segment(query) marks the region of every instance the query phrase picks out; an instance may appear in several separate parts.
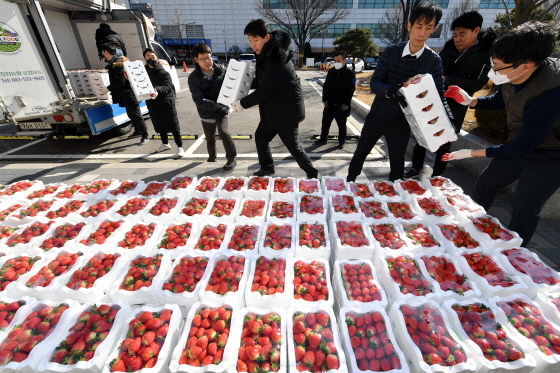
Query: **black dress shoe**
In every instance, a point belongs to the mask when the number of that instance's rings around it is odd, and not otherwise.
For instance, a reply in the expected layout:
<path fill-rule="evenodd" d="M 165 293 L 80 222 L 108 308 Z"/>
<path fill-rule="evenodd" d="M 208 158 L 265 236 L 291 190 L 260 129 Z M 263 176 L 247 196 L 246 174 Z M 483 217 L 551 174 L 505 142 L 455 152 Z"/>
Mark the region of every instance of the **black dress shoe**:
<path fill-rule="evenodd" d="M 223 167 L 224 170 L 232 170 L 237 164 L 236 160 L 231 160 L 233 161 L 228 161 Z"/>
<path fill-rule="evenodd" d="M 315 174 L 308 174 L 306 175 L 307 179 L 317 179 L 318 177 L 318 173 L 313 173 Z"/>
<path fill-rule="evenodd" d="M 217 162 L 216 159 L 213 159 L 209 158 L 208 157 L 207 162 Z"/>
<path fill-rule="evenodd" d="M 259 176 L 260 177 L 274 175 L 275 173 L 275 169 L 262 169 L 262 168 L 252 174 L 255 176 Z"/>
<path fill-rule="evenodd" d="M 320 138 L 316 140 L 315 139 L 314 144 L 319 145 L 323 145 L 327 144 L 327 140 L 324 140 Z"/>
<path fill-rule="evenodd" d="M 404 179 L 408 179 L 419 178 L 419 176 L 420 172 L 413 168 L 412 168 L 407 172 L 405 173 L 404 178 Z"/>
<path fill-rule="evenodd" d="M 337 148 L 339 149 L 343 149 L 344 148 L 344 144 L 339 144 Z"/>

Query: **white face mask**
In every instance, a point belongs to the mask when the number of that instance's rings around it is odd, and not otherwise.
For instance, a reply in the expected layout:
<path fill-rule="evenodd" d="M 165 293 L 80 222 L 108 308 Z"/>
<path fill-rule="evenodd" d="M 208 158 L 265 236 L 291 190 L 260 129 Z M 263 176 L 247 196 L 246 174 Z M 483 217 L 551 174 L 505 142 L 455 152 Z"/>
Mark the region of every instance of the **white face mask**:
<path fill-rule="evenodd" d="M 513 79 L 515 79 L 521 75 L 521 74 L 513 78 L 508 78 L 509 73 L 507 74 L 500 74 L 491 68 L 487 74 L 488 78 L 492 80 L 492 82 L 496 85 L 500 85 L 508 83 Z M 517 69 L 522 66 L 520 66 L 511 72 L 518 70 Z"/>
<path fill-rule="evenodd" d="M 343 66 L 343 64 L 341 63 L 334 63 L 333 65 L 335 69 L 341 69 Z"/>

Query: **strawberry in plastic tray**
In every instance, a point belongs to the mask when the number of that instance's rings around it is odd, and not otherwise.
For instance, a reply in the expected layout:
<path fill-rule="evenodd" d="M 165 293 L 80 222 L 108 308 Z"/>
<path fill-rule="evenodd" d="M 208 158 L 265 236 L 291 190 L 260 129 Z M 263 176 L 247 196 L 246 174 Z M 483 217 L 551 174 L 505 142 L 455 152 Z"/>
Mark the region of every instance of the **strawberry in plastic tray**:
<path fill-rule="evenodd" d="M 539 285 L 547 285 L 543 290 L 547 288 L 551 291 L 550 286 L 555 285 L 560 283 L 560 276 L 558 272 L 554 271 L 543 263 L 534 253 L 516 248 L 512 249 L 505 249 L 500 252 L 507 258 L 507 260 L 515 270 L 530 277 L 531 281 L 530 286 Z"/>
<path fill-rule="evenodd" d="M 454 193 L 463 193 L 463 190 L 455 184 L 449 179 L 444 177 L 436 176 L 438 177 L 431 177 L 424 180 L 430 184 L 426 185 L 432 189 L 432 190 L 436 190 L 443 194 Z"/>
<path fill-rule="evenodd" d="M 482 292 L 483 297 L 488 297 L 499 294 L 504 295 L 521 291 L 525 292 L 528 287 L 522 283 L 519 277 L 506 272 L 501 267 L 496 261 L 494 257 L 486 253 L 478 251 L 479 252 L 465 253 L 461 255 L 456 254 L 458 258 L 462 258 L 466 261 L 467 267 L 463 270 L 470 270 L 474 273 L 469 276 L 472 280 L 476 282 Z"/>
<path fill-rule="evenodd" d="M 137 224 L 132 227 L 127 233 L 126 231 L 124 238 L 119 242 L 117 246 L 121 248 L 128 249 L 133 249 L 140 246 L 144 246 L 147 240 L 151 238 L 154 232 L 155 226 L 156 228 L 156 223 L 152 223 L 148 225 L 142 224 Z"/>
<path fill-rule="evenodd" d="M 247 184 L 247 190 L 256 192 L 263 191 L 267 190 L 269 188 L 270 180 L 272 179 L 265 177 L 253 177 L 251 178 L 250 178 Z"/>
<path fill-rule="evenodd" d="M 335 214 L 337 214 L 339 218 L 354 217 L 358 217 L 355 215 L 360 213 L 356 205 L 354 197 L 347 195 L 335 195 L 330 197 L 331 207 Z"/>
<path fill-rule="evenodd" d="M 383 309 L 375 307 L 366 312 L 361 312 L 347 307 L 340 309 L 341 331 L 346 348 L 345 349 L 348 353 L 350 357 L 349 361 L 353 368 L 352 372 L 363 371 L 371 371 L 375 372 L 390 371 L 399 371 L 402 367 L 405 357 L 396 342 L 392 332 L 388 316 Z"/>
<path fill-rule="evenodd" d="M 186 256 L 188 257 L 182 257 L 178 262 L 174 263 L 175 265 L 170 276 L 162 286 L 162 290 L 167 290 L 174 294 L 180 294 L 184 292 L 193 293 L 200 281 L 204 275 L 209 262 L 209 258 L 200 256 L 192 257 Z"/>
<path fill-rule="evenodd" d="M 388 216 L 383 206 L 382 202 L 374 200 L 359 200 L 359 206 L 364 218 L 382 219 Z"/>
<path fill-rule="evenodd" d="M 85 218 L 92 217 L 96 217 L 103 213 L 108 211 L 114 206 L 115 202 L 114 200 L 103 200 L 101 201 L 91 205 L 88 208 L 79 215 Z"/>
<path fill-rule="evenodd" d="M 77 193 L 84 194 L 96 194 L 100 191 L 107 189 L 112 183 L 112 181 L 108 180 L 98 180 L 84 186 L 80 189 L 79 189 Z"/>
<path fill-rule="evenodd" d="M 300 193 L 311 194 L 315 194 L 320 193 L 320 189 L 319 181 L 317 180 L 313 180 L 299 179 L 298 182 L 298 192 Z"/>
<path fill-rule="evenodd" d="M 22 207 L 24 206 L 21 204 L 15 204 L 10 207 L 1 211 L 0 212 L 0 222 L 3 222 L 8 216 L 16 211 Z"/>
<path fill-rule="evenodd" d="M 173 190 L 186 189 L 193 183 L 193 177 L 187 176 L 175 176 L 171 181 L 168 187 L 168 188 Z"/>
<path fill-rule="evenodd" d="M 366 236 L 364 232 L 363 227 L 361 223 L 356 221 L 337 221 L 335 224 L 337 235 L 340 241 L 342 246 L 348 246 L 356 248 L 362 247 L 370 245 L 370 241 Z"/>
<path fill-rule="evenodd" d="M 257 251 L 255 249 L 258 242 L 259 234 L 259 225 L 235 225 L 233 232 L 227 247 L 230 250 L 245 252 L 245 251 L 253 253 Z"/>
<path fill-rule="evenodd" d="M 199 238 L 194 248 L 202 251 L 219 250 L 221 247 L 226 234 L 227 226 L 226 224 L 219 224 L 215 226 L 209 225 L 205 225 L 202 229 L 200 233 Z"/>
<path fill-rule="evenodd" d="M 309 194 L 307 195 L 303 195 L 299 200 L 299 209 L 298 214 L 308 214 L 311 219 L 316 218 L 322 218 L 326 221 L 326 215 L 324 205 L 324 196 L 314 195 Z"/>
<path fill-rule="evenodd" d="M 445 199 L 447 203 L 453 208 L 454 208 L 457 213 L 469 214 L 478 213 L 484 213 L 485 211 L 481 206 L 477 204 L 469 197 L 463 194 L 445 194 Z"/>
<path fill-rule="evenodd" d="M 29 288 L 42 287 L 48 287 L 54 279 L 69 271 L 69 270 L 83 253 L 79 253 L 62 253 L 58 255 L 52 260 L 38 271 L 38 273 L 32 276 L 26 281 L 25 286 Z"/>
<path fill-rule="evenodd" d="M 319 224 L 300 223 L 299 228 L 299 238 L 298 245 L 301 246 L 307 246 L 305 247 L 316 249 L 321 247 L 325 247 L 327 243 L 325 233 L 325 229 L 322 223 L 317 223 Z"/>
<path fill-rule="evenodd" d="M 59 192 L 55 195 L 56 198 L 63 199 L 68 199 L 73 197 L 75 193 L 84 188 L 84 186 L 79 184 L 74 184 L 70 186 L 69 186 L 65 189 Z"/>
<path fill-rule="evenodd" d="M 154 216 L 160 216 L 164 214 L 169 214 L 176 206 L 178 202 L 178 198 L 176 197 L 174 198 L 162 197 L 151 207 L 148 213 Z"/>
<path fill-rule="evenodd" d="M 32 187 L 35 183 L 28 181 L 21 181 L 9 185 L 8 187 L 4 187 L 4 188 L 0 190 L 0 196 L 11 196 L 19 192 L 22 192 L 27 190 Z"/>
<path fill-rule="evenodd" d="M 266 200 L 262 199 L 255 200 L 251 199 L 246 199 L 244 201 L 239 214 L 240 217 L 251 218 L 262 218 L 264 223 Z"/>
<path fill-rule="evenodd" d="M 176 318 L 175 314 L 180 311 L 175 307 L 171 308 L 166 306 L 156 311 L 141 311 L 124 327 L 128 329 L 125 339 L 121 341 L 118 348 L 117 357 L 109 362 L 109 372 L 135 372 L 144 369 L 154 368 L 158 364 L 158 360 L 166 361 L 166 356 L 160 358 L 160 354 L 166 342 L 172 338 L 168 335 L 175 330 L 170 325 L 175 324 L 171 317 Z M 152 307 L 142 307 L 147 308 L 155 309 Z"/>
<path fill-rule="evenodd" d="M 216 178 L 212 178 L 207 177 L 200 179 L 198 184 L 195 188 L 195 191 L 200 192 L 213 192 L 218 186 L 220 182 L 220 179 Z"/>
<path fill-rule="evenodd" d="M 484 240 L 490 248 L 499 247 L 508 248 L 521 245 L 522 241 L 517 233 L 503 228 L 497 219 L 487 216 L 481 216 L 479 217 L 470 217 L 470 221 L 476 230 L 472 233 L 479 235 L 481 240 Z"/>
<path fill-rule="evenodd" d="M 48 337 L 53 332 L 62 316 L 69 309 L 69 305 L 74 305 L 73 301 L 53 306 L 47 305 L 55 303 L 46 301 L 33 304 L 28 313 L 16 329 L 15 326 L 5 337 L 0 345 L 0 366 L 11 365 L 12 369 L 19 370 L 14 368 L 20 366 L 12 363 L 28 363 L 29 354 L 36 355 L 35 348 L 41 349 L 45 347 L 41 342 Z M 4 368 L 9 370 L 9 367 Z"/>
<path fill-rule="evenodd" d="M 244 269 L 246 258 L 238 256 L 230 256 L 216 260 L 214 268 L 212 270 L 210 277 L 206 286 L 206 292 L 212 292 L 218 295 L 223 296 L 229 292 L 236 293 L 239 289 L 240 284 L 242 280 L 245 268 Z"/>
<path fill-rule="evenodd" d="M 180 212 L 183 214 L 189 216 L 201 215 L 207 207 L 209 200 L 205 198 L 200 198 L 194 197 L 187 201 Z"/>
<path fill-rule="evenodd" d="M 158 245 L 158 249 L 173 250 L 177 248 L 183 248 L 191 236 L 192 231 L 193 227 L 193 223 L 189 222 L 182 224 L 172 225 L 166 228 L 164 235 L 162 239 Z"/>
<path fill-rule="evenodd" d="M 452 259 L 444 255 L 436 256 L 438 255 L 432 255 L 430 256 L 424 255 L 420 257 L 425 266 L 427 272 L 439 285 L 439 286 L 442 291 L 450 291 L 462 296 L 469 291 L 474 292 L 473 288 L 476 289 L 476 285 L 472 284 L 468 279 L 466 275 L 458 273 L 457 269 Z"/>
<path fill-rule="evenodd" d="M 412 197 L 413 196 L 426 196 L 430 194 L 427 190 L 423 188 L 419 182 L 414 180 L 409 180 L 405 181 L 401 181 L 397 183 L 398 187 L 398 188 L 402 189 L 403 195 L 406 196 Z"/>
<path fill-rule="evenodd" d="M 88 289 L 94 286 L 95 282 L 109 273 L 113 268 L 116 261 L 120 256 L 120 254 L 112 254 L 98 253 L 91 258 L 85 265 L 73 272 L 69 280 L 64 286 L 70 289 L 77 290 L 83 288 Z"/>
<path fill-rule="evenodd" d="M 11 323 L 15 315 L 21 307 L 25 305 L 29 302 L 34 302 L 30 298 L 24 297 L 22 299 L 11 302 L 0 301 L 0 331 L 5 330 Z"/>
<path fill-rule="evenodd" d="M 140 211 L 144 210 L 150 201 L 149 199 L 137 198 L 131 198 L 124 203 L 115 213 L 121 216 L 126 217 L 130 215 L 136 215 Z"/>
<path fill-rule="evenodd" d="M 39 247 L 40 248 L 45 251 L 49 251 L 53 248 L 61 248 L 69 241 L 76 239 L 85 225 L 85 223 L 80 223 L 74 224 L 68 223 L 55 227 L 54 231 L 51 237 L 45 239 Z"/>
<path fill-rule="evenodd" d="M 124 220 L 114 221 L 106 220 L 101 223 L 94 232 L 89 234 L 88 238 L 81 240 L 80 243 L 86 246 L 99 245 L 103 244 L 114 232 L 122 226 Z"/>
<path fill-rule="evenodd" d="M 44 223 L 39 221 L 31 224 L 9 237 L 5 244 L 9 247 L 13 247 L 19 245 L 28 244 L 33 238 L 38 237 L 46 233 L 54 222 L 55 221 L 51 221 Z"/>
<path fill-rule="evenodd" d="M 133 190 L 137 188 L 139 184 L 137 181 L 130 181 L 124 180 L 126 181 L 122 181 L 120 185 L 115 189 L 111 190 L 109 193 L 114 196 L 124 195 L 128 192 Z"/>
<path fill-rule="evenodd" d="M 423 198 L 419 198 L 415 199 L 416 204 L 417 203 L 420 210 L 429 217 L 433 217 L 438 220 L 440 220 L 436 218 L 441 218 L 450 217 L 451 215 L 448 211 L 443 208 L 439 202 L 436 197 L 425 197 Z"/>
<path fill-rule="evenodd" d="M 6 290 L 7 286 L 13 282 L 18 280 L 21 276 L 25 274 L 31 270 L 36 262 L 42 258 L 38 257 L 34 257 L 26 256 L 22 255 L 8 259 L 4 263 L 0 269 L 0 291 Z"/>
<path fill-rule="evenodd" d="M 186 330 L 174 350 L 171 365 L 173 371 L 190 371 L 194 367 L 206 367 L 212 365 L 220 366 L 222 362 L 226 358 L 225 351 L 229 339 L 233 309 L 227 305 L 223 305 L 215 307 L 209 307 L 200 303 L 196 303 L 189 313 L 187 320 Z M 189 367 L 181 368 L 177 366 L 185 365 Z"/>
<path fill-rule="evenodd" d="M 407 255 L 401 255 L 403 256 L 393 257 L 387 256 L 384 260 L 392 282 L 397 285 L 399 291 L 402 295 L 406 295 L 410 294 L 417 297 L 429 295 L 436 296 L 436 291 L 432 284 L 424 275 L 421 271 L 415 258 Z M 395 298 L 400 296 L 395 294 Z"/>
<path fill-rule="evenodd" d="M 400 195 L 399 194 L 392 183 L 388 182 L 375 182 L 374 181 L 373 186 L 376 192 L 381 196 L 383 196 L 389 198 L 397 197 Z"/>
<path fill-rule="evenodd" d="M 288 264 L 293 266 L 293 298 L 297 300 L 302 300 L 309 302 L 325 301 L 332 306 L 334 302 L 334 298 L 330 284 L 329 269 L 328 261 L 322 260 L 310 261 L 296 260 L 291 259 Z"/>
<path fill-rule="evenodd" d="M 238 200 L 234 198 L 231 199 L 219 198 L 214 200 L 211 209 L 210 207 L 209 215 L 215 217 L 219 218 L 226 217 L 232 217 L 232 212 L 236 211 L 236 205 L 238 202 Z"/>
<path fill-rule="evenodd" d="M 162 259 L 162 255 L 159 254 L 152 257 L 139 257 L 131 261 L 128 271 L 119 287 L 119 289 L 127 291 L 136 291 L 142 288 L 151 286 L 153 279 L 158 273 Z"/>
<path fill-rule="evenodd" d="M 158 195 L 165 189 L 168 184 L 168 182 L 164 181 L 166 182 L 151 182 L 147 184 L 143 191 L 142 191 L 138 194 L 142 196 L 150 197 Z"/>
<path fill-rule="evenodd" d="M 39 200 L 24 208 L 20 210 L 17 214 L 13 215 L 16 219 L 23 219 L 37 216 L 41 212 L 45 211 L 51 208 L 55 200 L 51 200 L 47 201 L 43 200 Z"/>
<path fill-rule="evenodd" d="M 283 225 L 269 224 L 266 229 L 265 234 L 263 241 L 263 247 L 272 249 L 270 250 L 280 251 L 286 249 L 292 248 L 292 225 L 287 224 Z"/>
<path fill-rule="evenodd" d="M 417 217 L 416 213 L 412 210 L 411 206 L 406 202 L 387 202 L 387 206 L 391 214 L 396 218 L 408 220 L 413 219 Z"/>
<path fill-rule="evenodd" d="M 325 192 L 325 194 L 336 194 L 340 192 L 347 192 L 348 190 L 346 183 L 342 178 L 338 178 L 324 177 L 323 180 Z"/>
<path fill-rule="evenodd" d="M 62 206 L 56 210 L 47 211 L 46 218 L 51 219 L 64 218 L 68 217 L 68 215 L 77 211 L 83 206 L 85 202 L 81 200 L 70 200 Z"/>
<path fill-rule="evenodd" d="M 277 193 L 293 193 L 294 191 L 294 180 L 291 178 L 276 178 L 274 179 L 273 180 L 273 187 L 272 192 Z"/>
<path fill-rule="evenodd" d="M 294 220 L 295 216 L 294 202 L 284 201 L 270 201 L 270 209 L 268 215 L 269 216 L 274 219 L 287 219 L 290 221 Z"/>
<path fill-rule="evenodd" d="M 282 368 L 286 369 L 285 343 L 283 343 L 283 331 L 285 331 L 284 324 L 286 322 L 278 312 L 271 312 L 264 314 L 257 314 L 248 310 L 243 314 L 243 322 L 240 345 L 238 349 L 237 360 L 235 366 L 236 372 L 277 372 Z"/>
<path fill-rule="evenodd" d="M 271 295 L 279 293 L 284 293 L 285 289 L 285 283 L 286 261 L 284 258 L 269 258 L 262 256 L 256 260 L 254 273 L 250 289 L 251 293 L 258 292 L 261 296 L 266 295 Z"/>
<path fill-rule="evenodd" d="M 343 289 L 340 291 L 344 292 L 347 300 L 353 302 L 365 303 L 383 300 L 384 295 L 374 280 L 374 272 L 371 265 L 364 261 L 356 261 L 337 261 L 338 265 L 335 265 L 335 270 L 340 269 L 340 273 Z"/>
<path fill-rule="evenodd" d="M 354 196 L 362 198 L 370 198 L 375 197 L 369 188 L 369 185 L 366 183 L 351 183 L 350 182 L 349 187 Z"/>
<path fill-rule="evenodd" d="M 288 348 L 290 365 L 295 367 L 298 371 L 319 372 L 336 371 L 342 373 L 347 372 L 346 364 L 344 353 L 340 348 L 338 337 L 338 329 L 335 317 L 330 308 L 328 311 L 318 310 L 310 310 L 306 312 L 295 311 L 292 309 L 288 311 L 288 318 L 291 315 L 293 321 L 291 331 L 288 333 L 290 338 Z"/>
<path fill-rule="evenodd" d="M 382 224 L 369 224 L 369 228 L 371 229 L 373 237 L 378 243 L 380 247 L 392 250 L 396 250 L 401 249 L 406 247 L 406 242 L 401 238 L 401 234 L 397 229 L 394 224 L 386 223 Z"/>
<path fill-rule="evenodd" d="M 242 191 L 243 187 L 244 187 L 245 181 L 244 179 L 240 178 L 232 177 L 234 178 L 230 178 L 226 179 L 222 188 L 223 191 L 230 192 Z"/>
<path fill-rule="evenodd" d="M 468 250 L 476 249 L 480 247 L 479 243 L 468 233 L 460 226 L 455 223 L 449 224 L 437 224 L 444 238 L 448 241 L 450 247 L 448 250 L 451 248 L 462 248 Z"/>
<path fill-rule="evenodd" d="M 0 228 L 0 240 L 9 237 L 21 228 L 17 227 L 5 226 L 3 226 L 1 227 Z"/>
<path fill-rule="evenodd" d="M 403 222 L 402 225 L 405 234 L 407 238 L 411 241 L 413 245 L 418 246 L 425 248 L 432 248 L 441 246 L 439 242 L 435 239 L 430 230 L 428 226 L 422 223 L 418 222 Z"/>
<path fill-rule="evenodd" d="M 30 200 L 38 198 L 53 197 L 49 195 L 51 195 L 58 191 L 61 186 L 60 185 L 56 185 L 52 184 L 54 185 L 49 185 L 45 186 L 45 188 L 34 191 L 28 195 L 27 196 L 26 198 Z"/>

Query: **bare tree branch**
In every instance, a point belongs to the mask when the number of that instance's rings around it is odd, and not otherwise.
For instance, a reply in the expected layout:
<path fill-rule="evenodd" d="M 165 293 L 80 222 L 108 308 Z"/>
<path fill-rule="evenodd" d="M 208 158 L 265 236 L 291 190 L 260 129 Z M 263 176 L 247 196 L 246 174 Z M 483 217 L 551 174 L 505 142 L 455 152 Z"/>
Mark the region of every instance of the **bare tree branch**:
<path fill-rule="evenodd" d="M 453 20 L 454 20 L 461 15 L 470 11 L 474 11 L 478 10 L 478 6 L 471 0 L 463 0 L 450 10 L 442 26 L 442 35 L 445 40 L 449 39 L 452 34 L 451 27 Z"/>
<path fill-rule="evenodd" d="M 401 29 L 403 22 L 403 16 L 402 5 L 398 4 L 396 8 L 388 9 L 385 13 L 385 23 L 380 24 L 379 33 L 379 37 L 384 44 L 389 45 L 395 44 L 401 41 Z"/>

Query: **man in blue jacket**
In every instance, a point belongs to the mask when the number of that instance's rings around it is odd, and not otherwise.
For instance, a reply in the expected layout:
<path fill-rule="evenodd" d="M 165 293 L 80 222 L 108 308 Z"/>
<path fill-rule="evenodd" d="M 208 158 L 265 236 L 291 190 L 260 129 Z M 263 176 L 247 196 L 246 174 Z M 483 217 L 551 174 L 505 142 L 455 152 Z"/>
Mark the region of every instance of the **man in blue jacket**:
<path fill-rule="evenodd" d="M 355 181 L 362 170 L 363 164 L 380 137 L 384 136 L 389 152 L 390 170 L 389 179 L 392 181 L 403 178 L 405 165 L 404 165 L 406 149 L 410 135 L 410 127 L 398 102 L 405 104 L 403 97 L 398 91 L 409 78 L 419 74 L 431 74 L 451 121 L 453 119 L 443 95 L 444 90 L 442 62 L 440 56 L 424 44 L 434 31 L 442 15 L 442 10 L 437 4 L 431 1 L 426 1 L 412 10 L 407 27 L 410 33 L 408 42 L 404 42 L 387 47 L 379 58 L 378 63 L 370 83 L 371 89 L 376 95 L 369 114 L 366 116 L 364 124 L 356 150 L 349 165 L 347 181 Z"/>

